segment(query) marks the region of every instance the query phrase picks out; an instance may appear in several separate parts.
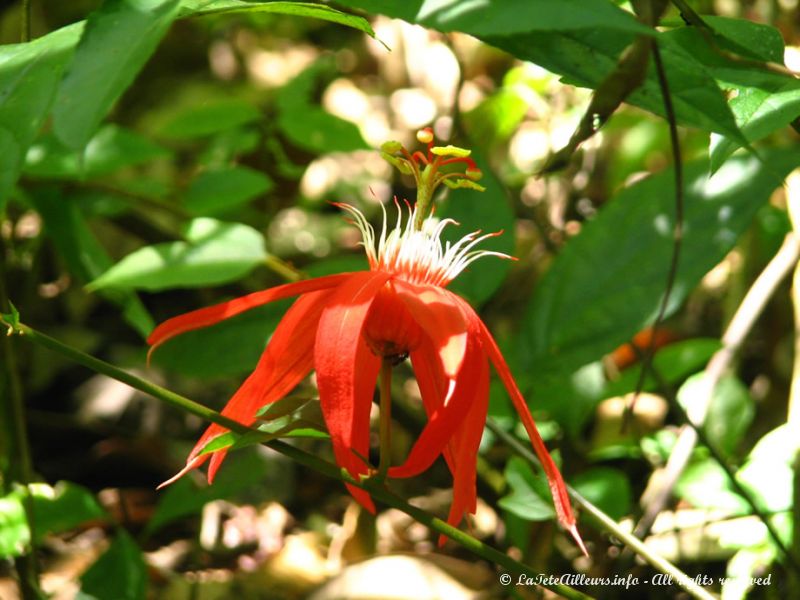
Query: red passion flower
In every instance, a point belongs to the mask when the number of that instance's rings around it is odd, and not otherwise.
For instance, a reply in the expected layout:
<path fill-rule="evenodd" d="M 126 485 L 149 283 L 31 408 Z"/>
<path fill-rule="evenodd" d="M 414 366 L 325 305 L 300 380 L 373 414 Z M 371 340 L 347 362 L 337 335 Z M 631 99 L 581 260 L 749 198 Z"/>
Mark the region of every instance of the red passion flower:
<path fill-rule="evenodd" d="M 388 468 L 387 476 L 397 478 L 412 477 L 427 469 L 442 454 L 454 478 L 454 492 L 448 522 L 454 525 L 476 510 L 476 459 L 488 409 L 490 361 L 505 386 L 543 466 L 559 520 L 584 551 L 563 479 L 545 446 L 526 403 L 492 335 L 470 304 L 445 288 L 472 261 L 487 255 L 507 256 L 474 247 L 492 234 L 470 233 L 454 244 L 442 242 L 441 234 L 451 220 L 424 219 L 421 229 L 414 226 L 416 210 L 411 208 L 404 224 L 401 212 L 394 226 L 387 228 L 386 212 L 380 237 L 357 208 L 339 203 L 362 233 L 370 270 L 339 274 L 282 285 L 175 317 L 159 325 L 149 338 L 152 350 L 174 336 L 224 320 L 263 304 L 288 297 L 299 296 L 278 325 L 256 367 L 221 413 L 248 426 L 254 422 L 259 409 L 284 397 L 315 369 L 320 403 L 337 463 L 356 479 L 376 473 L 362 458 L 369 455 L 370 411 L 382 361 L 396 362 L 409 355 L 416 376 L 428 421 L 403 463 Z M 186 466 L 164 486 L 210 459 L 207 478 L 211 483 L 228 450 L 201 454 L 205 445 L 228 430 L 214 423 L 203 434 L 188 457 Z M 349 493 L 367 510 L 376 511 L 370 495 L 364 490 L 348 484 Z"/>

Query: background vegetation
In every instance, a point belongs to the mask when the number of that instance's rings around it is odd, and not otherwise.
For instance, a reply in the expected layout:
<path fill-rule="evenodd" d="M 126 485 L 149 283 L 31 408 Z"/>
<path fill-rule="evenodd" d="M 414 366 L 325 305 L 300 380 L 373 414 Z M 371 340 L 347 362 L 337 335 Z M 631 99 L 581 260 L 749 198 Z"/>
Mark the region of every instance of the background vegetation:
<path fill-rule="evenodd" d="M 305 276 L 365 268 L 357 234 L 329 202 L 350 202 L 375 219 L 383 202 L 414 196 L 409 181 L 393 172 L 375 149 L 391 138 L 413 146 L 416 129 L 431 125 L 439 138 L 473 149 L 487 192 L 460 191 L 442 198 L 438 214 L 458 219 L 462 232 L 505 230 L 489 244 L 519 261 L 479 260 L 451 286 L 470 300 L 493 330 L 569 483 L 618 524 L 611 533 L 579 509 L 590 556 L 584 558 L 557 527 L 544 478 L 524 456 L 528 441 L 500 386 L 492 384 L 491 418 L 481 446 L 478 512 L 466 531 L 540 573 L 639 578 L 630 588 L 576 580 L 565 582 L 591 596 L 671 598 L 685 593 L 678 584 L 654 585 L 658 554 L 725 599 L 789 597 L 800 588 L 793 499 L 800 428 L 800 364 L 795 357 L 800 293 L 790 285 L 800 246 L 792 225 L 800 210 L 797 127 L 800 105 L 797 1 L 613 2 L 609 0 L 508 0 L 501 2 L 345 0 L 330 5 L 236 0 L 25 0 L 0 7 L 0 312 L 80 350 L 219 410 L 251 369 L 288 303 L 267 306 L 167 343 L 147 368 L 145 338 L 155 324 L 176 314 Z M 3 338 L 0 400 L 0 598 L 37 597 L 37 587 L 56 598 L 356 598 L 396 592 L 399 597 L 536 597 L 540 587 L 499 585 L 499 573 L 513 572 L 450 541 L 438 551 L 436 532 L 380 502 L 377 518 L 360 511 L 339 483 L 261 445 L 234 452 L 211 487 L 196 472 L 159 493 L 154 487 L 177 471 L 205 423 L 21 335 Z M 389 485 L 397 495 L 437 516 L 446 515 L 452 479 L 438 462 L 429 473 Z M 395 452 L 402 458 L 422 427 L 417 388 L 407 365 L 395 380 Z M 298 439 L 292 445 L 330 460 L 328 440 Z M 646 546 L 634 553 L 620 539 L 633 530 Z M 324 429 L 311 401 L 302 417 Z M 678 153 L 670 144 L 670 120 L 678 126 Z M 636 389 L 642 390 L 628 420 L 623 417 Z M 312 379 L 296 395 L 314 399 Z"/>

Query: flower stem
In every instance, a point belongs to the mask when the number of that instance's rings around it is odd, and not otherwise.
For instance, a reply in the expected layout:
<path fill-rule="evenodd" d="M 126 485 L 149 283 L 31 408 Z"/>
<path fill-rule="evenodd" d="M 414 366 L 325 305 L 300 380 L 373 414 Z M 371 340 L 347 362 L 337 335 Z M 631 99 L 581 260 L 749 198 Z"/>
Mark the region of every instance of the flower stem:
<path fill-rule="evenodd" d="M 522 575 L 539 581 L 541 574 L 425 511 L 409 504 L 388 490 L 383 482 L 373 477 L 357 480 L 335 465 L 282 441 L 274 440 L 264 444 L 300 464 L 327 476 L 365 489 L 377 500 L 408 515 L 437 533 L 446 535 L 472 553 L 505 569 L 515 581 Z M 22 323 L 11 324 L 0 317 L 0 323 L 4 323 L 13 333 L 65 356 L 76 362 L 146 393 L 179 409 L 196 415 L 239 433 L 246 433 L 254 430 L 219 413 L 180 395 L 69 346 Z M 592 600 L 592 597 L 564 584 L 551 583 L 545 578 L 541 585 L 565 598 L 579 600 Z"/>
<path fill-rule="evenodd" d="M 417 194 L 416 205 L 417 211 L 414 223 L 415 230 L 421 230 L 425 219 L 429 216 L 433 202 L 433 194 L 435 186 L 432 175 L 437 168 L 438 158 L 434 163 L 425 167 L 420 173 L 417 179 Z"/>
<path fill-rule="evenodd" d="M 280 276 L 285 280 L 289 282 L 295 282 L 305 278 L 305 275 L 278 257 L 271 254 L 268 254 L 263 263 L 271 270 Z"/>
<path fill-rule="evenodd" d="M 380 414 L 379 419 L 380 453 L 378 471 L 375 477 L 379 480 L 384 480 L 388 472 L 391 461 L 391 381 L 393 364 L 389 358 L 383 358 L 380 374 L 380 387 L 379 391 L 380 395 Z"/>
<path fill-rule="evenodd" d="M 24 600 L 34 600 L 40 597 L 38 589 L 38 572 L 36 562 L 36 549 L 33 501 L 29 486 L 32 478 L 32 465 L 25 413 L 25 407 L 13 340 L 8 336 L 0 332 L 2 339 L 1 352 L 5 369 L 6 404 L 0 410 L 8 419 L 5 425 L 4 437 L 8 440 L 8 454 L 11 460 L 7 470 L 8 479 L 4 479 L 3 484 L 17 482 L 25 488 L 22 502 L 30 538 L 27 553 L 14 559 L 15 566 L 19 580 L 21 594 Z M 0 239 L 0 312 L 12 312 L 6 288 L 5 243 Z"/>
<path fill-rule="evenodd" d="M 22 0 L 21 15 L 21 42 L 25 43 L 31 40 L 31 36 L 30 15 L 31 11 L 31 0 Z"/>

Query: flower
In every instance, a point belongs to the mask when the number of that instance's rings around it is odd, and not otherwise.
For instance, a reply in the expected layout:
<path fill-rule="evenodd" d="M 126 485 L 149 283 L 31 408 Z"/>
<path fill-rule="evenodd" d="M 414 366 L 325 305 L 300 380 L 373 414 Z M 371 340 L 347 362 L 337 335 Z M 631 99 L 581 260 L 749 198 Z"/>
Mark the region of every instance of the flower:
<path fill-rule="evenodd" d="M 293 296 L 300 296 L 281 320 L 254 370 L 221 413 L 248 426 L 254 422 L 258 409 L 282 398 L 315 369 L 320 401 L 337 463 L 356 479 L 374 473 L 364 458 L 369 454 L 370 412 L 376 381 L 383 361 L 395 363 L 409 355 L 416 376 L 428 421 L 403 464 L 388 467 L 388 477 L 412 477 L 424 471 L 442 454 L 454 478 L 454 494 L 448 521 L 456 526 L 466 514 L 476 511 L 476 458 L 487 414 L 489 393 L 489 361 L 494 366 L 523 422 L 548 479 L 559 520 L 583 548 L 563 480 L 542 440 L 526 403 L 491 333 L 470 305 L 445 287 L 472 262 L 487 255 L 508 256 L 474 247 L 494 234 L 470 233 L 454 244 L 442 242 L 442 232 L 453 221 L 428 218 L 416 229 L 417 208 L 410 209 L 404 225 L 400 209 L 396 225 L 387 228 L 386 211 L 380 236 L 355 207 L 338 203 L 361 231 L 370 270 L 339 274 L 286 284 L 172 318 L 156 328 L 148 340 L 153 350 L 173 336 L 227 319 L 262 304 Z M 226 449 L 200 454 L 209 442 L 227 431 L 212 423 L 189 455 L 185 468 L 162 486 L 209 460 L 208 479 L 210 483 L 225 457 Z M 376 510 L 368 493 L 357 486 L 347 485 L 355 499 L 372 512 Z"/>

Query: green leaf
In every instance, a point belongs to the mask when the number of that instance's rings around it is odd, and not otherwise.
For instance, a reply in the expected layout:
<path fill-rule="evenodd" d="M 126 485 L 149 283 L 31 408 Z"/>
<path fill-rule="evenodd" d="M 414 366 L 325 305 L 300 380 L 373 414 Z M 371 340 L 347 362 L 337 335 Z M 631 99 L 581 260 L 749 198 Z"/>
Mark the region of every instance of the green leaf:
<path fill-rule="evenodd" d="M 533 31 L 571 31 L 604 28 L 650 35 L 653 30 L 639 23 L 632 14 L 619 9 L 606 0 L 506 0 L 502 2 L 489 2 L 485 0 L 424 0 L 415 18 L 420 24 L 443 31 L 464 31 L 476 36 L 491 35 L 508 35 Z"/>
<path fill-rule="evenodd" d="M 725 510 L 733 514 L 749 514 L 749 506 L 743 498 L 733 491 L 730 480 L 725 472 L 716 461 L 709 458 L 693 461 L 682 474 L 675 487 L 675 495 L 697 508 L 701 508 Z"/>
<path fill-rule="evenodd" d="M 621 471 L 608 467 L 595 467 L 580 473 L 570 482 L 576 490 L 613 519 L 618 521 L 629 513 L 632 501 L 632 494 L 628 477 Z"/>
<path fill-rule="evenodd" d="M 88 489 L 73 483 L 65 481 L 59 481 L 54 487 L 44 484 L 32 484 L 33 494 L 34 519 L 37 539 L 41 539 L 47 534 L 58 533 L 70 530 L 87 522 L 96 521 L 107 521 L 110 517 L 98 503 L 94 496 Z"/>
<path fill-rule="evenodd" d="M 20 315 L 18 310 L 14 304 L 9 300 L 8 302 L 11 313 L 0 313 L 5 324 L 11 327 L 12 329 L 17 327 L 20 322 Z"/>
<path fill-rule="evenodd" d="M 313 153 L 348 152 L 369 148 L 355 124 L 328 113 L 314 103 L 314 89 L 319 78 L 332 67 L 331 61 L 323 59 L 313 64 L 298 75 L 279 91 L 276 101 L 279 113 L 277 123 L 283 134 L 295 145 Z"/>
<path fill-rule="evenodd" d="M 29 43 L 0 46 L 0 154 L 3 158 L 0 162 L 0 211 L 4 206 L 20 172 L 28 148 L 35 138 L 49 110 L 64 68 L 83 30 L 83 23 L 77 23 L 50 33 Z"/>
<path fill-rule="evenodd" d="M 309 105 L 288 111 L 284 111 L 279 114 L 277 124 L 286 137 L 295 145 L 308 151 L 319 154 L 335 152 L 348 152 L 370 148 L 364 140 L 358 128 L 355 124 L 328 113 L 319 107 Z"/>
<path fill-rule="evenodd" d="M 514 456 L 508 461 L 504 474 L 508 485 L 511 491 L 497 502 L 500 507 L 526 520 L 535 521 L 550 520 L 556 516 L 545 477 L 536 475 L 526 461 L 519 457 Z"/>
<path fill-rule="evenodd" d="M 258 426 L 259 432 L 251 432 L 240 434 L 230 431 L 214 438 L 204 446 L 199 455 L 201 455 L 225 449 L 238 449 L 271 441 L 277 439 L 292 437 L 298 437 L 322 439 L 329 437 L 325 430 L 325 425 L 320 406 L 317 400 L 306 399 L 301 405 L 291 397 L 283 400 L 288 402 L 289 406 L 278 409 L 278 413 L 293 406 L 297 406 L 291 413 L 273 417 L 269 417 L 269 409 L 276 406 L 261 407 L 263 414 L 260 420 L 264 421 Z"/>
<path fill-rule="evenodd" d="M 542 412 L 559 423 L 571 437 L 576 438 L 580 436 L 587 422 L 591 417 L 599 401 L 604 397 L 605 381 L 603 366 L 600 360 L 580 367 L 571 373 L 537 371 L 533 374 L 517 368 L 518 379 L 527 393 L 531 410 Z"/>
<path fill-rule="evenodd" d="M 793 503 L 794 462 L 800 447 L 800 441 L 790 425 L 785 424 L 771 431 L 761 438 L 750 453 L 745 464 L 738 470 L 737 477 L 756 497 L 762 510 L 773 512 L 791 510 Z"/>
<path fill-rule="evenodd" d="M 636 183 L 621 192 L 565 246 L 537 287 L 528 308 L 520 337 L 522 360 L 538 372 L 552 370 L 566 372 L 597 359 L 631 338 L 654 318 L 660 304 L 672 251 L 674 184 L 671 169 Z M 711 178 L 702 162 L 685 165 L 685 222 L 681 257 L 675 285 L 671 295 L 670 312 L 676 309 L 702 276 L 727 254 L 760 207 L 800 159 L 800 152 L 784 149 L 766 151 L 764 163 L 753 157 L 739 157 L 728 162 Z"/>
<path fill-rule="evenodd" d="M 486 233 L 502 232 L 502 235 L 485 240 L 476 248 L 499 252 L 511 255 L 515 248 L 514 231 L 514 216 L 500 183 L 491 172 L 480 154 L 473 152 L 473 158 L 484 173 L 481 183 L 487 188 L 484 192 L 468 189 L 451 191 L 445 203 L 437 212 L 441 217 L 454 219 L 459 225 L 451 225 L 445 229 L 444 239 L 453 243 L 471 232 L 480 231 Z M 477 306 L 490 298 L 503 282 L 511 267 L 511 260 L 493 256 L 488 256 L 479 259 L 473 263 L 450 284 L 449 289 L 467 298 Z"/>
<path fill-rule="evenodd" d="M 231 99 L 197 107 L 180 113 L 160 129 L 160 134 L 168 138 L 177 139 L 189 139 L 203 137 L 233 129 L 245 124 L 260 120 L 262 116 L 258 109 L 251 104 L 242 100 Z"/>
<path fill-rule="evenodd" d="M 71 274 L 81 282 L 87 283 L 98 277 L 113 264 L 111 259 L 93 234 L 80 211 L 74 198 L 64 198 L 54 189 L 43 189 L 30 196 L 31 202 L 44 221 L 45 230 Z M 144 338 L 153 330 L 154 322 L 136 294 L 130 291 L 118 290 L 102 290 L 99 295 L 122 308 L 124 317 Z"/>
<path fill-rule="evenodd" d="M 208 144 L 198 159 L 199 163 L 210 170 L 224 168 L 233 164 L 240 155 L 250 153 L 256 150 L 261 144 L 261 135 L 257 127 L 252 125 L 230 129 L 220 132 L 209 140 Z"/>
<path fill-rule="evenodd" d="M 783 38 L 779 30 L 774 27 L 742 18 L 731 18 L 707 15 L 702 18 L 715 32 L 715 40 L 722 48 L 743 56 L 762 61 L 783 64 L 785 48 Z"/>
<path fill-rule="evenodd" d="M 33 144 L 27 152 L 24 173 L 35 177 L 50 178 L 80 179 L 84 177 L 93 177 L 113 172 L 122 168 L 148 162 L 154 159 L 170 156 L 170 152 L 146 138 L 116 125 L 110 124 L 101 128 L 88 143 L 83 152 L 71 150 L 63 146 L 56 137 L 50 134 L 43 136 Z"/>
<path fill-rule="evenodd" d="M 84 31 L 66 75 L 60 85 L 53 113 L 53 125 L 55 133 L 64 144 L 77 150 L 84 147 L 114 103 L 133 81 L 136 75 L 151 55 L 177 15 L 180 0 L 107 0 L 101 8 L 90 14 Z"/>
<path fill-rule="evenodd" d="M 146 596 L 148 578 L 147 569 L 141 550 L 125 530 L 119 529 L 115 538 L 108 549 L 81 577 L 81 589 L 76 596 L 77 600 L 143 600 Z"/>
<path fill-rule="evenodd" d="M 99 505 L 90 491 L 76 484 L 60 480 L 54 487 L 40 483 L 30 484 L 29 488 L 32 496 L 36 537 L 38 542 L 48 534 L 59 533 L 73 529 L 87 522 L 108 520 L 108 515 Z M 0 557 L 18 556 L 24 552 L 30 541 L 30 532 L 23 504 L 26 491 L 19 488 L 4 497 L 0 498 Z"/>
<path fill-rule="evenodd" d="M 767 572 L 768 567 L 776 558 L 776 550 L 768 546 L 763 545 L 753 548 L 744 548 L 738 551 L 728 562 L 725 579 L 722 584 L 722 599 L 727 600 L 743 600 L 749 596 L 748 592 L 754 587 L 754 579 Z M 771 573 L 766 576 L 771 577 Z"/>
<path fill-rule="evenodd" d="M 201 172 L 192 182 L 185 196 L 184 204 L 190 212 L 197 215 L 208 216 L 218 215 L 247 202 L 271 190 L 274 186 L 273 181 L 267 176 L 258 171 L 246 167 L 234 166 Z"/>
<path fill-rule="evenodd" d="M 710 442 L 727 455 L 733 454 L 740 443 L 753 419 L 755 412 L 754 402 L 744 384 L 734 376 L 723 376 L 715 387 L 703 428 Z M 697 394 L 703 394 L 705 387 L 703 380 L 705 373 L 700 373 L 688 379 L 678 392 L 677 399 L 686 411 L 692 406 L 705 400 Z"/>
<path fill-rule="evenodd" d="M 666 383 L 673 384 L 700 369 L 721 346 L 720 340 L 709 338 L 696 338 L 672 343 L 658 350 L 653 357 L 653 368 Z M 609 383 L 605 390 L 606 397 L 620 396 L 635 391 L 640 375 L 641 364 L 634 368 L 624 369 L 619 378 Z M 645 380 L 642 390 L 647 391 L 658 389 L 660 384 L 650 372 Z"/>
<path fill-rule="evenodd" d="M 0 498 L 0 559 L 23 555 L 30 541 L 30 534 L 20 491 L 15 491 L 5 496 Z"/>
<path fill-rule="evenodd" d="M 483 34 L 484 22 L 490 22 L 493 15 L 506 10 L 506 3 L 473 2 L 456 5 L 453 13 L 458 18 L 461 10 L 465 11 L 465 19 L 454 18 L 453 22 L 463 26 L 458 30 L 472 35 L 523 60 L 533 62 L 554 73 L 562 75 L 566 83 L 595 89 L 615 69 L 621 54 L 635 39 L 636 33 L 623 25 L 630 22 L 625 14 L 613 24 L 603 16 L 598 19 L 606 24 L 588 28 L 564 25 L 565 29 L 538 28 L 539 18 L 520 20 L 514 32 L 501 31 L 493 35 Z M 677 118 L 680 124 L 724 134 L 745 143 L 723 92 L 707 67 L 664 33 L 657 33 L 670 85 L 672 98 Z M 341 4 L 406 20 L 412 23 L 423 24 L 419 16 L 420 0 L 414 3 L 367 0 L 341 0 Z M 651 63 L 644 83 L 630 95 L 627 101 L 663 117 L 664 107 L 657 76 Z M 567 3 L 560 2 L 522 2 L 526 10 L 547 6 L 541 13 Z M 573 23 L 581 23 L 583 10 L 578 9 L 569 17 Z M 508 11 L 502 18 L 516 18 L 516 12 Z"/>
<path fill-rule="evenodd" d="M 368 21 L 364 18 L 342 12 L 326 5 L 302 2 L 261 1 L 245 0 L 182 0 L 180 17 L 240 12 L 255 13 L 264 12 L 320 19 L 354 28 L 374 38 L 375 34 Z"/>
<path fill-rule="evenodd" d="M 712 136 L 710 149 L 712 173 L 737 149 L 749 142 L 755 142 L 792 122 L 800 113 L 800 81 L 791 76 L 773 72 L 750 62 L 742 61 L 735 62 L 722 55 L 718 49 L 710 44 L 707 38 L 693 28 L 682 28 L 664 35 L 675 45 L 682 47 L 707 69 L 719 85 L 731 98 L 729 104 L 737 125 L 745 139 L 718 131 Z M 717 37 L 717 42 L 724 51 L 734 52 L 762 60 L 772 60 L 782 65 L 783 60 L 783 44 L 779 32 L 773 28 L 737 19 L 715 19 L 714 26 L 726 30 L 725 38 Z M 750 52 L 744 48 L 754 48 Z"/>
<path fill-rule="evenodd" d="M 93 290 L 108 288 L 129 288 L 157 290 L 179 287 L 199 287 L 235 281 L 249 272 L 267 257 L 262 234 L 251 227 L 241 224 L 224 223 L 210 218 L 196 218 L 189 223 L 185 231 L 186 241 L 162 243 L 142 248 L 127 256 L 86 287 Z"/>

